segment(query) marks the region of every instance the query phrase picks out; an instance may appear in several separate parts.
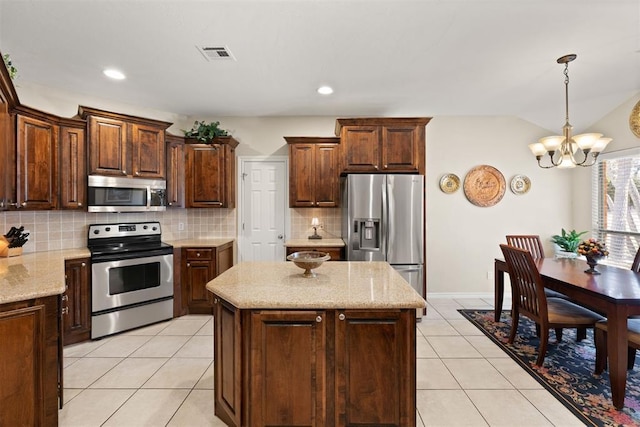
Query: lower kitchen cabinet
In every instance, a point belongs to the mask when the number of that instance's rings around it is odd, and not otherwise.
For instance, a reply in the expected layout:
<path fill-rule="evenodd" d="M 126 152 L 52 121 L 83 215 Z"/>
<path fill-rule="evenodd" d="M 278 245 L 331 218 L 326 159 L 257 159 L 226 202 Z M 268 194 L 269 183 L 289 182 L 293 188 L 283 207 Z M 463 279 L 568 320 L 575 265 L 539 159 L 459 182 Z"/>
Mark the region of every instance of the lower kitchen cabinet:
<path fill-rule="evenodd" d="M 91 333 L 91 291 L 90 262 L 89 258 L 84 258 L 80 259 L 65 260 L 65 278 L 66 290 L 62 297 L 62 303 L 63 344 L 67 345 L 89 340 Z"/>
<path fill-rule="evenodd" d="M 183 310 L 183 314 L 212 314 L 213 305 L 211 295 L 206 289 L 206 284 L 211 280 L 228 269 L 233 265 L 233 243 L 230 242 L 224 245 L 216 247 L 188 247 L 182 248 L 181 259 L 181 295 Z"/>
<path fill-rule="evenodd" d="M 0 426 L 58 426 L 58 401 L 61 377 L 60 308 L 60 295 L 45 297 L 0 305 L 0 336 L 2 340 L 0 355 L 0 401 L 2 405 L 0 412 Z"/>
<path fill-rule="evenodd" d="M 267 310 L 239 309 L 221 298 L 214 297 L 215 414 L 230 426 L 260 426 L 267 425 L 290 426 L 352 426 L 356 425 L 415 426 L 415 309 L 379 310 Z"/>
<path fill-rule="evenodd" d="M 287 256 L 293 253 L 298 252 L 306 251 L 321 252 L 329 254 L 331 257 L 330 261 L 340 261 L 344 260 L 344 247 L 319 247 L 315 246 L 311 247 L 304 247 L 300 246 L 296 247 L 291 246 L 286 248 L 286 254 Z"/>

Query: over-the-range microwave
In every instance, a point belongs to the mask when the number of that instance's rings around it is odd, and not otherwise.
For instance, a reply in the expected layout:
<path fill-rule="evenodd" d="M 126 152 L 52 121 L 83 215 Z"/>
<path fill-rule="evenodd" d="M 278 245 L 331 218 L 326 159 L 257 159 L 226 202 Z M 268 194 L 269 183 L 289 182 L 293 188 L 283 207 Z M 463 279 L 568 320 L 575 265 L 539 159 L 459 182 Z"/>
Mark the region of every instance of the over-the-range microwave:
<path fill-rule="evenodd" d="M 88 212 L 133 212 L 166 211 L 166 180 L 159 180 L 88 175 L 87 202 Z"/>

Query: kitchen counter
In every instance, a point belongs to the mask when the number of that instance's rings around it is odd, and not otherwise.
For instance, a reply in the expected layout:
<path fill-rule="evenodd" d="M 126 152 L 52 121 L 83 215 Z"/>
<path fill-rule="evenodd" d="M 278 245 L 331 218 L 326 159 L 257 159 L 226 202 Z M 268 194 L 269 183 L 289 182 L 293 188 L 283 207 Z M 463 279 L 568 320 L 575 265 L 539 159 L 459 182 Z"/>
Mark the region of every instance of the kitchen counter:
<path fill-rule="evenodd" d="M 65 268 L 64 261 L 68 259 L 90 257 L 90 252 L 86 247 L 66 250 L 29 253 L 14 257 L 0 258 L 0 304 L 37 298 L 65 293 Z"/>
<path fill-rule="evenodd" d="M 171 245 L 175 248 L 190 247 L 215 247 L 222 246 L 226 244 L 235 240 L 234 238 L 195 238 L 193 239 L 167 240 L 164 242 Z"/>
<path fill-rule="evenodd" d="M 243 262 L 236 265 L 207 284 L 207 289 L 238 308 L 283 309 L 306 309 L 310 308 L 333 309 L 377 309 L 424 308 L 426 303 L 390 265 L 384 262 L 348 262 L 326 262 L 314 271 L 317 277 L 307 278 L 302 276 L 303 270 L 291 262 Z"/>
<path fill-rule="evenodd" d="M 339 238 L 324 238 L 322 239 L 292 239 L 285 242 L 285 247 L 319 247 L 317 248 L 326 247 L 344 247 L 345 245 L 343 240 Z"/>

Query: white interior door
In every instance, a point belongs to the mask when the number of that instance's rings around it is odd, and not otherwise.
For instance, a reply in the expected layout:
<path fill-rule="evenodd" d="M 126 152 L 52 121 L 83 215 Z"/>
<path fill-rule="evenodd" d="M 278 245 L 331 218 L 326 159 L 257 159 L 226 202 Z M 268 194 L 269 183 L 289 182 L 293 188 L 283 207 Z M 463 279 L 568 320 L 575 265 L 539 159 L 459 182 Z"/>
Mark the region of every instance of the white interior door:
<path fill-rule="evenodd" d="M 240 261 L 283 261 L 285 257 L 284 243 L 286 219 L 288 215 L 286 192 L 286 160 L 240 160 L 241 182 L 240 243 Z"/>

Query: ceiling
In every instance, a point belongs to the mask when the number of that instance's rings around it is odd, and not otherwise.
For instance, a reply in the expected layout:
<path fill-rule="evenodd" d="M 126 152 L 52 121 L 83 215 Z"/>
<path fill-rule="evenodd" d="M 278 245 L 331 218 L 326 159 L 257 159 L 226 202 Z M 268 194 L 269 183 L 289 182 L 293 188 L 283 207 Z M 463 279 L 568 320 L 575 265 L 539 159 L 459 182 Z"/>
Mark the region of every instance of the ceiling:
<path fill-rule="evenodd" d="M 640 0 L 366 0 L 285 0 L 229 1 L 157 0 L 27 1 L 0 0 L 0 51 L 10 54 L 19 74 L 15 85 L 35 84 L 198 118 L 233 116 L 389 116 L 498 115 L 515 116 L 560 133 L 565 117 L 563 68 L 555 59 L 571 52 L 579 56 L 569 67 L 570 119 L 577 134 L 640 92 Z M 197 47 L 226 46 L 236 59 L 207 61 Z M 111 81 L 101 74 L 105 67 L 116 67 L 128 75 L 125 81 Z M 334 95 L 320 96 L 315 90 L 324 83 L 335 89 Z"/>

